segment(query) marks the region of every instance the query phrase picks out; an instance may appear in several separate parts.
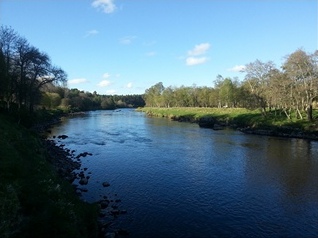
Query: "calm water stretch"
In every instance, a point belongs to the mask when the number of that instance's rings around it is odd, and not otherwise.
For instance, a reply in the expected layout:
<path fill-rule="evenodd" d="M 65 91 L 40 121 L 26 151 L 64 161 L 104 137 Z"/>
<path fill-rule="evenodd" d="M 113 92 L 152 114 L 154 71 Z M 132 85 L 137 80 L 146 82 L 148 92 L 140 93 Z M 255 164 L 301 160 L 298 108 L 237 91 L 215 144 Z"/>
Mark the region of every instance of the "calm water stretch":
<path fill-rule="evenodd" d="M 89 202 L 99 201 L 104 195 L 111 199 L 120 199 L 119 209 L 127 210 L 127 214 L 119 215 L 115 220 L 114 226 L 121 227 L 129 231 L 131 237 L 318 237 L 318 143 L 299 139 L 290 139 L 251 135 L 246 135 L 237 131 L 229 130 L 216 131 L 201 128 L 196 124 L 174 122 L 163 118 L 147 118 L 145 114 L 126 109 L 118 111 L 94 111 L 78 117 L 68 119 L 52 130 L 52 135 L 67 134 L 68 138 L 59 142 L 77 153 L 88 152 L 94 155 L 82 158 L 82 168 L 86 167 L 90 177 L 88 185 L 82 186 L 89 190 L 81 197 Z M 101 186 L 104 181 L 111 183 L 109 187 Z"/>

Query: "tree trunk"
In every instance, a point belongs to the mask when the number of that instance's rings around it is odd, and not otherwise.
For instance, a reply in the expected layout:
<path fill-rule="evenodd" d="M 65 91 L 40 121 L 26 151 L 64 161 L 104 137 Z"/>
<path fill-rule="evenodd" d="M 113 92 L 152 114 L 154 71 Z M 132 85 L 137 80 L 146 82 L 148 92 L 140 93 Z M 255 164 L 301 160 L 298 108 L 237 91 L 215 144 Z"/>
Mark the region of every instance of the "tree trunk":
<path fill-rule="evenodd" d="M 312 116 L 313 112 L 312 104 L 310 103 L 307 107 L 306 112 L 307 110 L 307 120 L 309 121 L 313 121 L 313 114 Z"/>

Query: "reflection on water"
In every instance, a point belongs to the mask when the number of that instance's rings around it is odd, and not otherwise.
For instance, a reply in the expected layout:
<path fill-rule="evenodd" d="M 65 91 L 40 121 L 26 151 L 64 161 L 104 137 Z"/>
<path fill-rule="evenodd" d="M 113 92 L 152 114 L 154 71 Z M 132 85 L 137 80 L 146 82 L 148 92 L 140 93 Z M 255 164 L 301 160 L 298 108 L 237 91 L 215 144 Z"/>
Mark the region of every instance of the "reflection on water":
<path fill-rule="evenodd" d="M 318 237 L 318 143 L 299 139 L 287 139 L 249 135 L 230 130 L 215 131 L 200 128 L 195 124 L 173 122 L 162 118 L 147 118 L 144 114 L 129 110 L 121 110 L 120 112 L 108 111 L 90 112 L 83 116 L 69 119 L 52 130 L 54 135 L 65 134 L 69 136 L 63 143 L 69 148 L 80 153 L 86 151 L 93 153 L 93 156 L 82 159 L 82 163 L 92 174 L 87 187 L 89 191 L 83 194 L 83 199 L 90 201 L 97 201 L 104 195 L 118 194 L 122 201 L 120 205 L 129 212 L 116 218 L 116 224 L 129 230 L 131 237 Z M 100 186 L 103 181 L 109 181 L 111 186 L 107 188 Z"/>

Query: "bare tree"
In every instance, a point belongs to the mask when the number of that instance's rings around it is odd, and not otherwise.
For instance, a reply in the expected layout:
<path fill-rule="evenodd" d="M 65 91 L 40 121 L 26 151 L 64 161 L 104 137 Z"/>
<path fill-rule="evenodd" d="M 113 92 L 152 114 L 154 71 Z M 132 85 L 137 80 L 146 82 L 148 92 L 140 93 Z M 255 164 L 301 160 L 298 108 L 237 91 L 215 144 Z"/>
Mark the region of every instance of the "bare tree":
<path fill-rule="evenodd" d="M 246 73 L 245 79 L 245 83 L 248 85 L 250 93 L 253 95 L 255 102 L 261 109 L 263 114 L 266 115 L 266 108 L 268 105 L 268 101 L 266 97 L 266 91 L 268 90 L 269 86 L 269 80 L 273 71 L 274 71 L 275 67 L 274 63 L 271 61 L 266 62 L 268 63 L 264 63 L 259 60 L 255 60 L 257 61 L 247 64 L 245 70 L 241 71 Z"/>
<path fill-rule="evenodd" d="M 0 32 L 0 45 L 1 47 L 0 62 L 3 66 L 1 72 L 1 86 L 4 86 L 0 92 L 5 102 L 6 100 L 8 109 L 11 102 L 16 102 L 20 108 L 23 107 L 28 107 L 31 112 L 33 108 L 36 101 L 40 96 L 40 88 L 48 83 L 55 84 L 66 83 L 66 73 L 61 69 L 52 65 L 49 56 L 30 44 L 25 38 L 21 37 L 14 31 L 10 28 L 6 27 L 1 27 Z"/>
<path fill-rule="evenodd" d="M 294 90 L 293 94 L 295 102 L 298 108 L 300 104 L 302 109 L 306 110 L 308 120 L 311 121 L 313 120 L 312 113 L 313 108 L 312 107 L 313 102 L 318 95 L 318 65 L 317 67 L 318 59 L 318 53 L 316 52 L 313 54 L 308 54 L 300 49 L 293 53 L 288 56 L 283 66 L 284 70 L 293 83 Z"/>

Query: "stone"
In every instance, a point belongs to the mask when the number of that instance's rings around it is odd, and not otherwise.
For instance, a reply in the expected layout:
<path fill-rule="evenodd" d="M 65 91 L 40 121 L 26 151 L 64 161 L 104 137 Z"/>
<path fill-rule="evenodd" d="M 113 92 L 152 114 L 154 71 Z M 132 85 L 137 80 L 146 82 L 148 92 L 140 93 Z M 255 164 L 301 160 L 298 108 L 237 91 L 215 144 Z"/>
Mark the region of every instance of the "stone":
<path fill-rule="evenodd" d="M 113 215 L 119 215 L 120 213 L 120 211 L 118 210 L 112 210 L 111 213 Z"/>
<path fill-rule="evenodd" d="M 100 205 L 101 209 L 104 209 L 108 207 L 109 203 L 107 200 L 104 200 L 100 202 Z"/>
<path fill-rule="evenodd" d="M 105 234 L 105 238 L 115 238 L 116 236 L 117 235 L 113 232 L 108 232 Z"/>
<path fill-rule="evenodd" d="M 107 182 L 104 182 L 102 183 L 103 187 L 109 187 L 111 185 Z"/>
<path fill-rule="evenodd" d="M 88 179 L 84 177 L 80 179 L 79 183 L 82 185 L 87 185 L 88 183 Z"/>
<path fill-rule="evenodd" d="M 127 212 L 127 210 L 122 210 L 121 209 L 120 214 L 126 214 Z"/>
<path fill-rule="evenodd" d="M 203 128 L 213 128 L 215 123 L 215 119 L 211 117 L 207 117 L 207 116 L 205 117 L 201 117 L 198 121 L 199 126 Z"/>
<path fill-rule="evenodd" d="M 66 135 L 60 135 L 59 134 L 58 139 L 65 139 L 69 137 Z"/>

